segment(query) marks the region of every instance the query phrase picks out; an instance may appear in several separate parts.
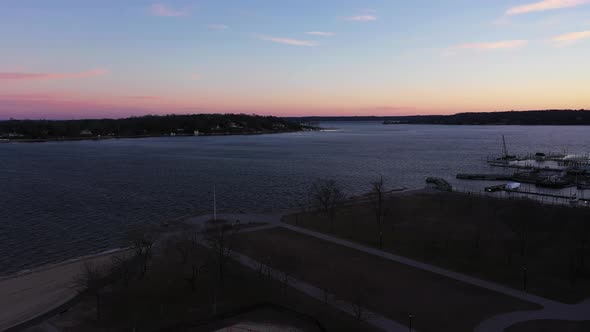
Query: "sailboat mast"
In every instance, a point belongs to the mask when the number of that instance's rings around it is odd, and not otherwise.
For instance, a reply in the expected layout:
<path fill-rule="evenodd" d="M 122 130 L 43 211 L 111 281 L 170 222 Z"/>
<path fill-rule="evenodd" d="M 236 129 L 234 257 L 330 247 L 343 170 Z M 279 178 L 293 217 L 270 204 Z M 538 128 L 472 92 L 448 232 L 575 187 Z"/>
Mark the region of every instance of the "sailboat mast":
<path fill-rule="evenodd" d="M 506 136 L 502 135 L 503 143 L 503 154 L 506 159 L 508 156 L 507 145 L 506 147 L 505 137 Z"/>

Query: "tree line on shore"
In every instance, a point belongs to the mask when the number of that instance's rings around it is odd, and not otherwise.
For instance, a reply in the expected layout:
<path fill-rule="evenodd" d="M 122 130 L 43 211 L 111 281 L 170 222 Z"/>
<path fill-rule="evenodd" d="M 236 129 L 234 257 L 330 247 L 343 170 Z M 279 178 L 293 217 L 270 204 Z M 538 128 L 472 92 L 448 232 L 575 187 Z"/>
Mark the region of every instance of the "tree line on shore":
<path fill-rule="evenodd" d="M 197 132 L 201 134 L 228 133 L 246 133 L 288 131 L 295 131 L 303 129 L 302 124 L 277 117 L 240 114 L 196 114 L 192 115 L 168 115 L 160 116 L 152 115 L 119 119 L 54 120 L 14 120 L 0 121 L 0 136 L 5 138 L 22 139 L 38 139 L 91 137 L 128 136 L 189 135 L 193 135 Z"/>
<path fill-rule="evenodd" d="M 383 121 L 392 124 L 430 124 L 453 125 L 590 125 L 590 110 L 557 109 L 557 110 L 504 111 L 494 112 L 471 112 L 448 115 L 422 115 L 400 116 L 361 116 L 321 117 L 315 116 L 291 119 L 302 121 Z"/>

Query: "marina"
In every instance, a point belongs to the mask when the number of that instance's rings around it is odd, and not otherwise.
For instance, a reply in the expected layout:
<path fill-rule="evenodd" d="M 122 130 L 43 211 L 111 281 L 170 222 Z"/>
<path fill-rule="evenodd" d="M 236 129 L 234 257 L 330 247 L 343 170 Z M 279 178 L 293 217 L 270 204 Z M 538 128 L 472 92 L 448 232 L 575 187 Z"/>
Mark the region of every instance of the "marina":
<path fill-rule="evenodd" d="M 583 191 L 590 189 L 590 154 L 576 154 L 545 152 L 527 153 L 523 155 L 509 154 L 505 136 L 502 134 L 502 154 L 498 157 L 489 157 L 485 160 L 490 167 L 503 169 L 506 173 L 460 173 L 456 175 L 456 179 L 461 180 L 484 181 L 508 181 L 508 183 L 485 186 L 482 192 L 487 193 L 510 192 L 532 198 L 550 198 L 555 200 L 549 203 L 577 205 L 579 203 L 587 207 L 588 201 L 583 198 L 578 198 L 577 190 Z M 526 184 L 527 188 L 523 189 L 520 184 Z M 563 190 L 570 189 L 569 193 Z"/>

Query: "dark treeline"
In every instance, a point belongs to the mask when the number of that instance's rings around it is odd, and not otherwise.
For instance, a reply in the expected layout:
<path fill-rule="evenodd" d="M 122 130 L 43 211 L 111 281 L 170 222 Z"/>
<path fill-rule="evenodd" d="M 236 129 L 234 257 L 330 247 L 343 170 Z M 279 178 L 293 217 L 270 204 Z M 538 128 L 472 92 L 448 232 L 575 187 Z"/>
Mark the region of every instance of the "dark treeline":
<path fill-rule="evenodd" d="M 408 123 L 425 124 L 467 125 L 564 125 L 590 125 L 590 111 L 582 110 L 546 110 L 542 111 L 521 111 L 499 112 L 477 113 L 462 113 L 446 116 L 430 116 L 416 117 L 408 120 Z"/>
<path fill-rule="evenodd" d="M 175 115 L 134 117 L 122 119 L 57 120 L 16 120 L 0 121 L 0 137 L 18 139 L 40 139 L 73 138 L 90 136 L 95 137 L 105 137 L 112 136 L 119 137 L 171 135 L 194 135 L 197 130 L 199 134 L 209 134 L 273 132 L 295 131 L 303 129 L 300 124 L 276 117 L 239 114 L 197 114 L 195 115 Z"/>
<path fill-rule="evenodd" d="M 590 125 L 590 110 L 540 110 L 538 111 L 518 111 L 498 112 L 476 113 L 460 113 L 452 115 L 395 116 L 384 116 L 332 117 L 308 117 L 297 119 L 304 121 L 390 121 L 403 124 L 433 124 L 456 125 Z"/>

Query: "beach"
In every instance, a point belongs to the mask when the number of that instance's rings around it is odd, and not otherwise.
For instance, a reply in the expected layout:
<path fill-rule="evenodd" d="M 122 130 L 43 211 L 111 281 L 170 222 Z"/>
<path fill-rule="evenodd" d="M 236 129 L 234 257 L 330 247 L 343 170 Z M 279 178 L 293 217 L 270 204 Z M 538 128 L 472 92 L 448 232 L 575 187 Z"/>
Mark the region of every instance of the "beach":
<path fill-rule="evenodd" d="M 77 296 L 78 292 L 74 285 L 74 279 L 82 270 L 86 263 L 98 266 L 109 263 L 114 256 L 124 254 L 129 251 L 123 249 L 115 249 L 95 255 L 82 257 L 56 264 L 39 268 L 0 279 L 0 332 L 20 324 L 29 321 L 61 306 L 72 300 Z"/>

